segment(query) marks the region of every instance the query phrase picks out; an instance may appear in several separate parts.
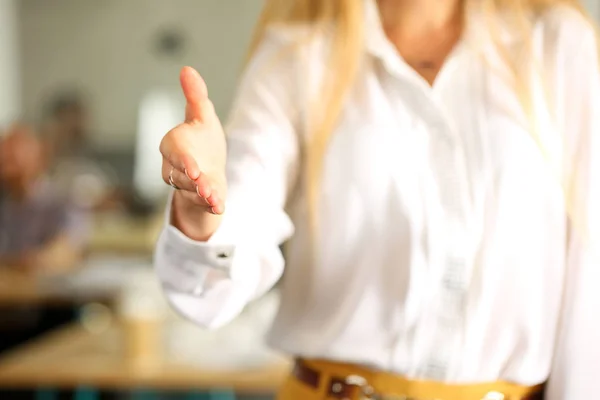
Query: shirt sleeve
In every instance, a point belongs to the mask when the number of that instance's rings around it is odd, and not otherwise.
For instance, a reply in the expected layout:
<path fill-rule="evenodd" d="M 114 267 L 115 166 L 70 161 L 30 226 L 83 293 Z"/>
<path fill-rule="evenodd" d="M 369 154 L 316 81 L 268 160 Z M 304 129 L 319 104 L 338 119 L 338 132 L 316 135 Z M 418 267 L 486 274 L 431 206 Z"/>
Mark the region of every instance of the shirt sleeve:
<path fill-rule="evenodd" d="M 564 120 L 565 143 L 567 166 L 567 192 L 571 210 L 565 291 L 557 345 L 547 393 L 547 400 L 579 400 L 596 398 L 600 379 L 600 321 L 598 317 L 600 310 L 600 102 L 600 72 L 596 38 L 591 28 L 572 40 L 561 69 L 563 93 L 560 110 Z M 585 23 L 581 21 L 579 27 Z"/>
<path fill-rule="evenodd" d="M 173 308 L 185 317 L 204 327 L 211 328 L 221 326 L 236 317 L 248 302 L 263 294 L 275 284 L 283 272 L 284 262 L 279 246 L 293 234 L 293 224 L 284 210 L 289 190 L 294 185 L 297 173 L 299 148 L 295 121 L 296 111 L 293 105 L 294 93 L 294 64 L 291 47 L 274 32 L 269 31 L 242 77 L 230 119 L 226 127 L 228 146 L 227 173 L 229 193 L 221 226 L 208 242 L 202 243 L 191 240 L 169 223 L 171 209 L 167 208 L 167 221 L 156 246 L 155 267 L 167 297 Z"/>

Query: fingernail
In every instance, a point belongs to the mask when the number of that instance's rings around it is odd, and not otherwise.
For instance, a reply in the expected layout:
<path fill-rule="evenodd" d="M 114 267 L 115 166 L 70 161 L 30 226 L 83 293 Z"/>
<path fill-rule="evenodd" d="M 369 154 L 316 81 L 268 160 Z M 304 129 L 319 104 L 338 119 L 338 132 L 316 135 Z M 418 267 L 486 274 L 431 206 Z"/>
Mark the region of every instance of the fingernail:
<path fill-rule="evenodd" d="M 212 214 L 217 215 L 217 213 L 214 207 L 211 207 L 210 210 Z"/>

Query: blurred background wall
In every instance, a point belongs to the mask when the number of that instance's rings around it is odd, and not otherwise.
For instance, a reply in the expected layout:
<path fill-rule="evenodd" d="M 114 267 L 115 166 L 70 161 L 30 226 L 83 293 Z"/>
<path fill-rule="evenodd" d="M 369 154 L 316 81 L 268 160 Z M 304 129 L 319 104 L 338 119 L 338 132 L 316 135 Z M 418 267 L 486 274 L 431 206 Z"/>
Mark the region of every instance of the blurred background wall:
<path fill-rule="evenodd" d="M 17 4 L 15 0 L 0 0 L 0 128 L 20 116 L 20 87 L 18 37 L 18 15 Z"/>
<path fill-rule="evenodd" d="M 585 0 L 584 2 L 587 7 L 590 11 L 597 21 L 600 21 L 600 1 L 596 0 Z"/>
<path fill-rule="evenodd" d="M 75 93 L 82 97 L 88 112 L 86 139 L 92 152 L 89 156 L 113 170 L 116 184 L 125 188 L 130 187 L 151 202 L 161 201 L 166 188 L 160 178 L 160 157 L 156 149 L 164 132 L 179 122 L 183 115 L 178 78 L 180 67 L 190 65 L 198 69 L 208 82 L 211 96 L 220 117 L 226 117 L 253 28 L 263 2 L 259 0 L 101 0 L 0 0 L 0 5 L 11 12 L 0 12 L 6 20 L 12 15 L 11 25 L 0 22 L 0 59 L 16 60 L 9 63 L 0 62 L 0 87 L 11 89 L 9 94 L 0 94 L 0 112 L 11 116 L 0 115 L 0 123 L 11 120 L 21 108 L 25 119 L 35 124 L 42 122 L 52 101 L 60 94 Z M 3 95 L 12 99 L 13 110 L 2 107 Z M 19 57 L 9 55 L 16 52 Z"/>
<path fill-rule="evenodd" d="M 226 114 L 255 21 L 262 4 L 261 0 L 125 0 L 84 1 L 80 0 L 18 0 L 23 90 L 23 110 L 28 119 L 39 119 L 44 103 L 54 92 L 67 88 L 75 88 L 86 95 L 91 111 L 90 131 L 92 143 L 102 148 L 126 148 L 134 146 L 139 105 L 145 93 L 160 88 L 178 88 L 178 69 L 187 64 L 198 68 L 210 85 L 211 97 L 220 116 Z"/>

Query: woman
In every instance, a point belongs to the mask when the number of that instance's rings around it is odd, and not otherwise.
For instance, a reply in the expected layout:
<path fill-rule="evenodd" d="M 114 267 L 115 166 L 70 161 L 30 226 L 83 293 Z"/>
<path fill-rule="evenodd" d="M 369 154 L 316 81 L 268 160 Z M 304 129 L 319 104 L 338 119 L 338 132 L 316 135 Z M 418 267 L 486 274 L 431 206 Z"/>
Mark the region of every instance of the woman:
<path fill-rule="evenodd" d="M 273 346 L 299 359 L 279 398 L 285 399 L 360 398 L 360 393 L 377 398 L 453 399 L 537 399 L 545 381 L 547 400 L 579 400 L 595 398 L 598 373 L 600 325 L 594 317 L 600 307 L 598 249 L 599 212 L 591 206 L 600 203 L 600 116 L 593 111 L 600 103 L 597 42 L 593 29 L 574 0 L 475 0 L 471 1 L 397 0 L 280 0 L 267 3 L 227 131 L 227 144 L 201 78 L 193 69 L 183 68 L 180 80 L 187 100 L 186 121 L 168 133 L 161 144 L 164 180 L 175 188 L 167 224 L 157 245 L 156 267 L 168 298 L 177 311 L 204 327 L 217 327 L 233 319 L 248 302 L 264 293 L 279 279 L 285 264 L 277 246 L 290 238 L 280 309 L 268 338 Z"/>

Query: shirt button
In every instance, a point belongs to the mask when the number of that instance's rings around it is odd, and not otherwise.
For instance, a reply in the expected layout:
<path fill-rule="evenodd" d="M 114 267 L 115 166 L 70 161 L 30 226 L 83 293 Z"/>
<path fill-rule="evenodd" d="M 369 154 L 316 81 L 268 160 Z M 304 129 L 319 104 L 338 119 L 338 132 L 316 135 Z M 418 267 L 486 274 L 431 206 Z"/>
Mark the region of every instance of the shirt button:
<path fill-rule="evenodd" d="M 466 282 L 461 278 L 457 276 L 450 275 L 446 275 L 443 279 L 443 286 L 446 290 L 454 292 L 461 292 L 466 291 Z"/>
<path fill-rule="evenodd" d="M 465 258 L 451 257 L 446 261 L 446 269 L 444 275 L 442 279 L 442 283 L 445 289 L 453 291 L 459 291 L 466 290 L 465 270 L 467 266 Z"/>
<path fill-rule="evenodd" d="M 424 368 L 423 373 L 426 377 L 432 380 L 436 380 L 440 381 L 445 379 L 446 374 L 447 370 L 447 364 L 439 360 L 431 360 L 426 364 Z"/>

